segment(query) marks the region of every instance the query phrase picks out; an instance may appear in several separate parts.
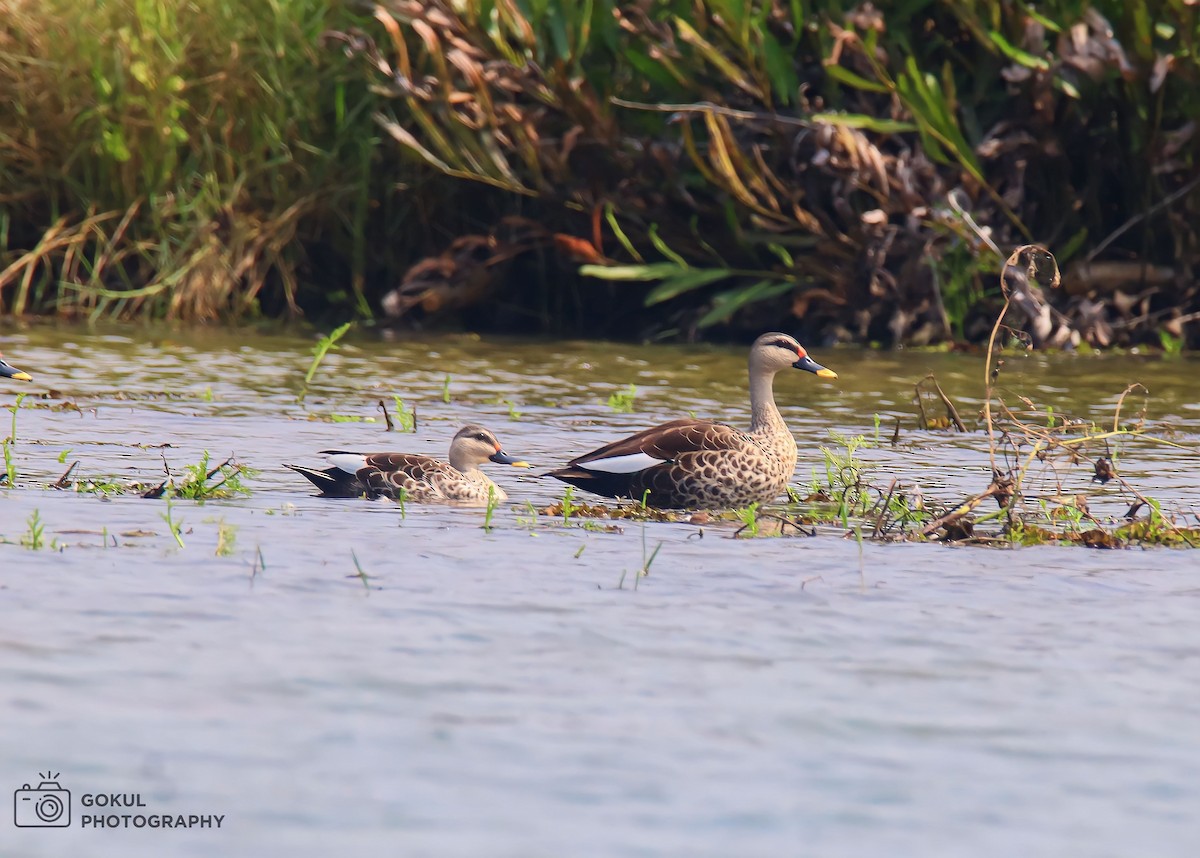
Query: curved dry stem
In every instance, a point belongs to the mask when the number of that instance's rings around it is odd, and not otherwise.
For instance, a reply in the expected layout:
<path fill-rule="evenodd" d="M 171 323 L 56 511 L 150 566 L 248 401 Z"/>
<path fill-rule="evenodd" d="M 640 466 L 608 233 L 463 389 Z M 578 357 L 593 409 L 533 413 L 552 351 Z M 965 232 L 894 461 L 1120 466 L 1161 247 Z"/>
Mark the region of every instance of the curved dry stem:
<path fill-rule="evenodd" d="M 1119 396 L 1116 406 L 1113 423 L 1113 433 L 1118 432 L 1121 412 L 1124 401 L 1128 394 L 1139 387 L 1148 399 L 1149 393 L 1147 388 L 1138 381 L 1129 385 Z M 1146 406 L 1144 404 L 1143 412 Z"/>
<path fill-rule="evenodd" d="M 992 412 L 993 384 L 993 358 L 996 340 L 1004 318 L 1011 304 L 1011 295 L 1015 288 L 1028 292 L 1028 283 L 1037 283 L 1039 273 L 1042 269 L 1038 259 L 1048 259 L 1052 267 L 1052 274 L 1047 285 L 1056 289 L 1060 284 L 1061 278 L 1056 259 L 1050 251 L 1041 245 L 1029 244 L 1019 246 L 1013 250 L 1001 270 L 999 278 L 1005 302 L 997 318 L 988 341 L 985 370 L 985 390 L 984 413 L 988 434 L 990 463 L 994 472 L 996 453 Z M 1014 288 L 1009 282 L 1009 269 L 1014 269 L 1024 274 L 1024 284 Z"/>
<path fill-rule="evenodd" d="M 1004 304 L 997 318 L 988 341 L 985 368 L 985 388 L 984 413 L 988 436 L 990 464 L 994 472 L 996 468 L 996 450 L 993 421 L 991 406 L 994 392 L 993 385 L 993 355 L 995 342 L 1005 316 L 1009 308 L 1010 303 L 1006 295 Z M 1001 277 L 1003 284 L 1003 273 Z"/>
<path fill-rule="evenodd" d="M 1083 461 L 1095 467 L 1097 459 L 1080 448 L 1090 443 L 1105 442 L 1114 437 L 1137 437 L 1149 441 L 1183 449 L 1190 449 L 1183 445 L 1146 435 L 1142 429 L 1119 429 L 1119 420 L 1122 403 L 1129 393 L 1138 388 L 1149 394 L 1143 384 L 1135 383 L 1128 386 L 1119 397 L 1112 431 L 1087 433 L 1077 438 L 1058 438 L 1053 430 L 1024 422 L 1001 402 L 1005 415 L 1026 438 L 1033 441 L 1032 449 L 1020 466 L 1013 471 L 1012 494 L 1002 513 L 1007 513 L 1010 519 L 1021 496 L 1023 482 L 1032 463 L 1042 452 L 1058 450 L 1069 453 L 1075 461 Z M 1153 509 L 1151 499 L 1126 480 L 1120 473 L 1113 471 L 1111 477 L 1143 505 Z M 1197 547 L 1185 530 L 1163 516 L 1162 525 L 1176 534 L 1191 547 Z"/>

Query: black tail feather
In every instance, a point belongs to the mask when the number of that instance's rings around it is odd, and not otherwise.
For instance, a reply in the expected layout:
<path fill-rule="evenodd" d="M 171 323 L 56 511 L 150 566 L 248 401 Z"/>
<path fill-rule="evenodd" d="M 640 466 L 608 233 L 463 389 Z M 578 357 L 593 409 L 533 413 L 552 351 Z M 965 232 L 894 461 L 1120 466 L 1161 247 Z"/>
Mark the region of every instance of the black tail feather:
<path fill-rule="evenodd" d="M 323 470 L 315 469 L 284 463 L 284 466 L 300 474 L 310 481 L 325 497 L 356 498 L 362 496 L 366 491 L 356 477 L 337 468 L 333 467 Z"/>
<path fill-rule="evenodd" d="M 631 474 L 593 472 L 580 468 L 567 466 L 561 469 L 549 472 L 545 476 L 553 477 L 583 490 L 599 495 L 612 498 L 640 498 L 641 490 L 636 486 Z"/>

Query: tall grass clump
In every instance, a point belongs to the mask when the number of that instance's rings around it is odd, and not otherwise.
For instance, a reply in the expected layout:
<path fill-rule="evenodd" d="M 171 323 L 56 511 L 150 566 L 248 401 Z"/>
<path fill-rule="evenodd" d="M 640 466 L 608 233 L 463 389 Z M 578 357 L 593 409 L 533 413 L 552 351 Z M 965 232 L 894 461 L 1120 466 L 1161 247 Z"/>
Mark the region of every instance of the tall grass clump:
<path fill-rule="evenodd" d="M 344 35 L 391 99 L 378 121 L 402 152 L 455 182 L 500 190 L 521 211 L 548 225 L 520 239 L 575 264 L 602 306 L 644 300 L 644 314 L 684 332 L 733 324 L 756 330 L 787 312 L 828 336 L 917 344 L 944 339 L 985 340 L 1001 298 L 992 286 L 1010 247 L 1037 239 L 1060 247 L 1068 269 L 1062 333 L 1047 332 L 1048 343 L 1157 340 L 1159 325 L 1176 337 L 1200 306 L 1197 290 L 1167 288 L 1173 269 L 1200 264 L 1200 180 L 1196 176 L 1196 115 L 1200 115 L 1200 33 L 1191 4 L 1063 0 L 1034 4 L 996 0 L 879 4 L 728 0 L 511 4 L 438 0 L 382 0 L 369 33 Z M 466 288 L 518 251 L 507 224 L 493 224 L 479 259 L 451 248 L 399 291 L 393 314 L 453 308 L 451 292 L 482 302 L 488 290 Z"/>
<path fill-rule="evenodd" d="M 0 187 L 0 312 L 124 316 L 147 315 L 197 319 L 297 312 L 318 252 L 344 260 L 342 290 L 361 293 L 374 161 L 373 96 L 342 54 L 322 48 L 320 37 L 328 28 L 361 23 L 346 4 L 309 0 L 116 0 L 82 7 L 70 0 L 8 0 L 0 28 Z"/>
<path fill-rule="evenodd" d="M 325 311 L 459 317 L 475 328 L 695 335 L 707 330 L 761 331 L 790 316 L 808 338 L 920 344 L 942 340 L 986 341 L 1003 297 L 994 285 L 1010 247 L 1039 242 L 1058 249 L 1064 287 L 1051 308 L 1016 308 L 1011 320 L 1039 345 L 1200 345 L 1200 174 L 1200 27 L 1191 1 L 1083 0 L 871 3 L 782 0 L 379 0 L 377 4 L 307 0 L 113 0 L 81 12 L 70 0 L 8 0 L 0 27 L 0 311 L 206 318 Z"/>

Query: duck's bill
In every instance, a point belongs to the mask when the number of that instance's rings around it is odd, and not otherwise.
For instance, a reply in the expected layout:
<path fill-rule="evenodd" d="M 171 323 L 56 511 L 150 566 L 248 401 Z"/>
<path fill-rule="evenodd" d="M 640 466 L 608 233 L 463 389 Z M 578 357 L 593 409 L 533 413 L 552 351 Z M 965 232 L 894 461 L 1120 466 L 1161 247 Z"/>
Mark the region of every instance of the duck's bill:
<path fill-rule="evenodd" d="M 32 381 L 31 375 L 12 366 L 0 358 L 0 377 L 9 378 L 22 381 Z"/>
<path fill-rule="evenodd" d="M 837 373 L 820 365 L 806 355 L 806 356 L 793 363 L 793 367 L 814 373 L 819 377 L 834 379 L 838 378 Z"/>
<path fill-rule="evenodd" d="M 509 465 L 515 467 L 530 468 L 531 464 L 527 462 L 515 459 L 501 450 L 489 457 L 489 460 L 496 463 Z"/>

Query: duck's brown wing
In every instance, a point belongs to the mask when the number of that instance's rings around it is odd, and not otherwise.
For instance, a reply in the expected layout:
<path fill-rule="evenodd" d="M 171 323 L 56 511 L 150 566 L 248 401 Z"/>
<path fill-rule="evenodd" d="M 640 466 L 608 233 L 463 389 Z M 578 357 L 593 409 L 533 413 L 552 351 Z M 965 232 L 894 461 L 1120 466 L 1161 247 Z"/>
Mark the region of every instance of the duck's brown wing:
<path fill-rule="evenodd" d="M 365 454 L 366 465 L 355 472 L 355 479 L 365 487 L 367 492 L 373 496 L 398 498 L 402 490 L 407 497 L 419 500 L 441 481 L 457 479 L 461 480 L 461 475 L 451 466 L 432 457 L 415 454 L 385 452 Z"/>
<path fill-rule="evenodd" d="M 601 465 L 605 462 L 638 455 L 647 456 L 662 462 L 672 461 L 683 453 L 710 450 L 740 449 L 746 445 L 746 435 L 741 431 L 722 423 L 684 418 L 664 423 L 611 443 L 570 461 L 568 467 L 584 467 Z"/>
<path fill-rule="evenodd" d="M 564 468 L 552 471 L 548 475 L 588 491 L 608 497 L 626 497 L 662 508 L 682 508 L 697 505 L 693 484 L 712 464 L 709 460 L 734 451 L 744 451 L 750 442 L 745 433 L 721 423 L 688 419 L 680 419 L 656 426 L 612 443 L 572 460 Z"/>

